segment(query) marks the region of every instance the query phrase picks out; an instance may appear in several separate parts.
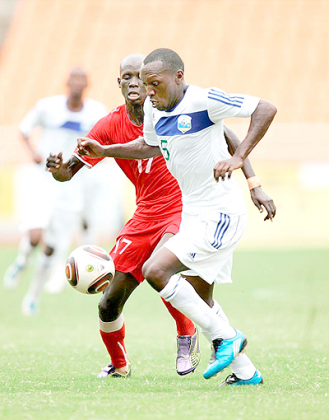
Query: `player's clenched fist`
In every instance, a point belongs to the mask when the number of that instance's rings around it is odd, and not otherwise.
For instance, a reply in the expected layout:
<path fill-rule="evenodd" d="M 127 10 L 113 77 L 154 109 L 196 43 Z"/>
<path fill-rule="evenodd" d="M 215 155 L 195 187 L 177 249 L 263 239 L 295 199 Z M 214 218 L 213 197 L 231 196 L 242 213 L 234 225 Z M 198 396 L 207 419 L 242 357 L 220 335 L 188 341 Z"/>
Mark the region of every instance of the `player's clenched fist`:
<path fill-rule="evenodd" d="M 218 182 L 220 177 L 223 181 L 225 178 L 226 174 L 228 174 L 228 178 L 230 178 L 232 174 L 233 171 L 237 169 L 242 168 L 243 164 L 243 160 L 241 158 L 235 157 L 233 156 L 232 158 L 222 161 L 219 162 L 215 165 L 214 170 L 214 177 L 216 181 L 217 182 Z"/>
<path fill-rule="evenodd" d="M 86 155 L 87 156 L 94 157 L 98 158 L 103 156 L 104 151 L 104 147 L 98 142 L 94 140 L 87 138 L 80 138 L 77 140 L 78 144 L 78 154 L 82 155 L 82 156 Z"/>
<path fill-rule="evenodd" d="M 46 161 L 46 168 L 48 172 L 54 173 L 58 171 L 61 167 L 63 164 L 62 152 L 57 153 L 59 154 L 52 154 L 50 153 Z"/>

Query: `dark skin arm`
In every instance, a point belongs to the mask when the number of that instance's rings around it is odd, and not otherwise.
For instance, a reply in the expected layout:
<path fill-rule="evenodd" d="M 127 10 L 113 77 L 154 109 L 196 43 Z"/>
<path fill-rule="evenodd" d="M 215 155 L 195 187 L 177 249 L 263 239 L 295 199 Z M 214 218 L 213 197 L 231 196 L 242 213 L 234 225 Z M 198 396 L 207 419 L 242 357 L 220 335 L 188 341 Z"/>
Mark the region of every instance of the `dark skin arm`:
<path fill-rule="evenodd" d="M 31 143 L 29 137 L 25 136 L 22 132 L 21 135 L 21 136 L 27 147 L 30 153 L 32 158 L 35 163 L 39 164 L 42 162 L 42 158 L 37 152 Z"/>
<path fill-rule="evenodd" d="M 272 220 L 275 216 L 276 212 L 276 207 L 272 199 L 263 191 L 261 187 L 256 187 L 250 191 L 251 198 L 254 204 L 259 210 L 262 214 L 264 207 L 267 213 L 266 218 L 265 216 L 264 221 L 268 220 Z M 240 141 L 234 132 L 226 126 L 224 126 L 224 134 L 226 141 L 228 145 L 229 153 L 233 156 L 236 150 L 241 143 Z M 242 167 L 242 170 L 244 174 L 246 179 L 255 176 L 255 173 L 251 164 L 249 158 L 246 158 Z"/>
<path fill-rule="evenodd" d="M 273 120 L 277 111 L 275 106 L 269 102 L 261 99 L 251 118 L 250 124 L 247 135 L 236 150 L 232 158 L 222 161 L 217 163 L 214 169 L 214 175 L 217 182 L 220 179 L 225 180 L 226 173 L 229 178 L 234 170 L 242 168 L 244 161 L 253 149 L 255 147 L 265 134 Z"/>
<path fill-rule="evenodd" d="M 92 157 L 108 157 L 130 159 L 144 159 L 162 155 L 161 154 L 160 148 L 156 146 L 151 146 L 147 145 L 142 137 L 135 140 L 128 143 L 121 144 L 103 145 L 96 141 L 88 138 L 78 138 L 78 152 L 81 156 L 85 155 Z"/>
<path fill-rule="evenodd" d="M 102 145 L 98 142 L 94 140 L 86 138 L 78 138 L 78 154 L 93 157 L 107 157 L 133 159 L 143 159 L 161 155 L 160 147 L 151 146 L 147 145 L 143 138 L 139 138 L 129 143 L 110 145 Z M 59 181 L 63 182 L 71 179 L 84 165 L 79 159 L 74 156 L 67 162 L 63 164 L 62 155 L 60 152 L 58 155 L 50 155 L 46 161 L 47 170 L 52 173 L 54 178 Z M 267 214 L 264 220 L 272 220 L 276 213 L 276 208 L 272 199 L 264 193 L 260 186 L 251 190 L 251 198 L 256 207 L 262 212 L 264 206 Z M 233 155 L 241 144 L 234 132 L 225 126 L 224 134 L 231 154 Z M 249 159 L 246 159 L 242 168 L 244 174 L 247 179 L 256 175 L 250 163 Z M 214 171 L 215 179 L 216 177 L 215 168 Z"/>
<path fill-rule="evenodd" d="M 47 159 L 46 164 L 47 171 L 51 172 L 54 178 L 58 181 L 62 182 L 70 180 L 84 165 L 76 156 L 72 156 L 68 161 L 64 163 L 62 156 L 62 152 L 55 154 L 50 154 Z"/>
<path fill-rule="evenodd" d="M 143 138 L 139 138 L 131 142 L 123 144 L 103 145 L 96 141 L 88 138 L 78 138 L 78 152 L 81 156 L 100 157 L 107 157 L 133 159 L 141 159 L 153 157 L 162 155 L 159 147 L 148 146 L 145 142 Z M 84 165 L 76 156 L 72 156 L 68 161 L 64 163 L 62 157 L 61 151 L 59 154 L 50 154 L 46 162 L 47 170 L 52 173 L 53 177 L 60 182 L 69 181 Z"/>

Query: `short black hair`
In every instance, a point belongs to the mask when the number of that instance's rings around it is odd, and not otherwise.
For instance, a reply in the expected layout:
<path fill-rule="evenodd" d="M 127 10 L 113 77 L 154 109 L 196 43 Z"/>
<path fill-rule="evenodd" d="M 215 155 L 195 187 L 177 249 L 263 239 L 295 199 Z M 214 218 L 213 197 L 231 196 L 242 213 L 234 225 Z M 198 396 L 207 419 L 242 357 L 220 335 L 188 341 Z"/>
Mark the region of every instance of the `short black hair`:
<path fill-rule="evenodd" d="M 178 54 L 174 51 L 170 49 L 164 48 L 159 48 L 150 53 L 144 60 L 143 63 L 145 65 L 152 62 L 158 61 L 162 61 L 168 69 L 174 72 L 178 70 L 183 70 L 184 72 L 184 64 L 182 60 Z"/>

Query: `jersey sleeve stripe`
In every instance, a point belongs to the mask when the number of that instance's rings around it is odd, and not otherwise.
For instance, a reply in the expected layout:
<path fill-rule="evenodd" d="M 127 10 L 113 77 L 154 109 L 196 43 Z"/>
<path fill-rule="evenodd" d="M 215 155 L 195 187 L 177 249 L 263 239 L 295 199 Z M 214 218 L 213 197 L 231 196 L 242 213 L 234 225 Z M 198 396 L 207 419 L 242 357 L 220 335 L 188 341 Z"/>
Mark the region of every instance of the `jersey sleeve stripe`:
<path fill-rule="evenodd" d="M 221 90 L 217 89 L 211 88 L 209 93 L 214 94 L 218 94 L 224 96 L 228 99 L 234 99 L 234 98 L 243 100 L 244 98 L 243 96 L 231 95 L 228 94 Z"/>
<path fill-rule="evenodd" d="M 215 97 L 209 95 L 208 98 L 214 100 L 218 101 L 227 105 L 234 106 L 240 108 L 241 108 L 241 105 L 231 102 L 223 101 L 225 100 Z"/>
<path fill-rule="evenodd" d="M 217 98 L 226 100 L 228 102 L 236 104 L 243 104 L 244 98 L 243 96 L 231 95 L 225 93 L 225 92 L 218 90 L 214 89 L 210 89 L 210 93 L 209 91 L 208 96 L 209 98 L 213 98 L 217 97 Z"/>
<path fill-rule="evenodd" d="M 212 96 L 224 99 L 230 102 L 237 103 L 238 103 L 242 104 L 243 102 L 243 98 L 234 99 L 234 97 L 230 97 L 218 94 L 212 93 L 211 94 Z"/>
<path fill-rule="evenodd" d="M 83 159 L 78 153 L 74 152 L 73 155 L 76 157 L 90 169 L 92 168 L 92 165 L 87 162 L 84 160 Z"/>

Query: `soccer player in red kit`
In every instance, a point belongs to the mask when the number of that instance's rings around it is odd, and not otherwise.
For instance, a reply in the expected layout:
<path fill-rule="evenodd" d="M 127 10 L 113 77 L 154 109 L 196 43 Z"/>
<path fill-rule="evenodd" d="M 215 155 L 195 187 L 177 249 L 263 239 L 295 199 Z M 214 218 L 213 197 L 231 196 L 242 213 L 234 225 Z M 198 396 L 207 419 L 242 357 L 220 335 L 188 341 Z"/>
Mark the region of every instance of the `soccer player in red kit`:
<path fill-rule="evenodd" d="M 176 181 L 169 172 L 162 156 L 157 156 L 142 160 L 136 160 L 129 153 L 129 149 L 125 149 L 130 160 L 116 158 L 117 163 L 136 188 L 136 200 L 137 208 L 133 216 L 122 229 L 110 253 L 115 263 L 116 273 L 113 282 L 105 291 L 99 303 L 99 318 L 100 332 L 112 362 L 100 372 L 99 377 L 128 377 L 131 371 L 124 343 L 125 333 L 124 319 L 122 311 L 125 303 L 135 288 L 143 281 L 142 266 L 155 250 L 161 247 L 170 237 L 178 232 L 181 218 L 181 193 Z M 139 77 L 139 70 L 145 57 L 140 54 L 133 54 L 122 60 L 118 82 L 126 103 L 118 107 L 94 126 L 87 137 L 105 145 L 133 143 L 135 148 L 143 134 L 143 105 L 146 95 L 145 89 Z M 194 371 L 200 360 L 198 337 L 194 324 L 187 318 L 169 304 L 164 302 L 176 322 L 178 351 L 176 363 L 177 374 L 184 375 Z M 58 181 L 70 180 L 83 165 L 91 167 L 98 163 L 102 158 L 92 158 L 78 154 L 77 149 L 69 161 L 64 163 L 61 154 L 50 155 L 47 161 L 47 168 Z M 258 187 L 253 191 L 252 198 L 256 206 L 260 209 L 262 205 L 267 209 L 267 218 L 272 217 L 275 207 L 273 201 Z M 254 175 L 251 168 L 248 175 Z"/>

